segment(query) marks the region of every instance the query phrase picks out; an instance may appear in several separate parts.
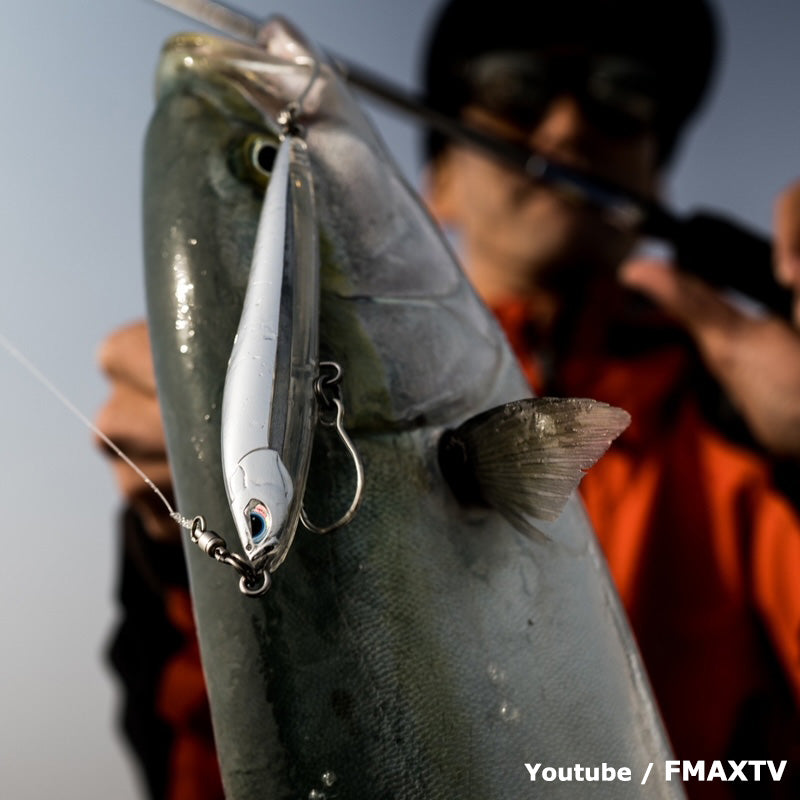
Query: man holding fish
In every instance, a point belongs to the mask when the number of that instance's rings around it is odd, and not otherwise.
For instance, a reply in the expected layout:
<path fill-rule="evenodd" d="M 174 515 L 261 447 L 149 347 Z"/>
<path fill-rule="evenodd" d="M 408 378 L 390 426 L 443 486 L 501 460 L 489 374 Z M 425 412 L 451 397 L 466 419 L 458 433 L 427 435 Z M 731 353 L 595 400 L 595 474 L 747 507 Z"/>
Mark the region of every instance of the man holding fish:
<path fill-rule="evenodd" d="M 800 458 L 800 336 L 782 320 L 746 316 L 695 277 L 640 259 L 622 264 L 635 246 L 635 237 L 565 193 L 539 186 L 469 148 L 431 134 L 427 194 L 433 215 L 460 234 L 466 268 L 479 294 L 498 316 L 533 387 L 540 394 L 592 397 L 627 409 L 634 423 L 583 481 L 581 492 L 635 632 L 678 759 L 786 759 L 797 745 L 800 692 L 800 519 L 779 485 L 785 460 Z M 454 0 L 445 7 L 429 45 L 425 84 L 432 104 L 495 135 L 529 146 L 558 162 L 580 168 L 640 195 L 653 196 L 684 124 L 702 99 L 712 64 L 715 40 L 713 23 L 703 0 L 683 0 L 657 5 L 634 2 L 494 3 L 488 20 L 482 3 Z M 137 324 L 110 337 L 100 355 L 114 391 L 98 422 L 162 487 L 170 485 L 145 326 Z M 146 568 L 159 576 L 158 550 L 169 550 L 179 533 L 124 464 L 115 461 L 118 480 L 139 521 L 130 523 L 139 547 L 152 549 Z M 779 201 L 776 218 L 776 274 L 784 284 L 800 289 L 800 192 L 790 191 Z M 202 691 L 195 680 L 184 716 L 170 715 L 187 763 L 206 763 L 207 749 L 196 720 L 202 716 Z M 165 594 L 167 613 L 187 637 L 185 648 L 165 644 L 169 665 L 191 670 L 193 650 L 183 594 L 172 589 Z M 692 797 L 728 797 L 717 784 L 692 784 Z M 174 709 L 179 698 L 166 696 L 161 683 L 161 704 Z"/>

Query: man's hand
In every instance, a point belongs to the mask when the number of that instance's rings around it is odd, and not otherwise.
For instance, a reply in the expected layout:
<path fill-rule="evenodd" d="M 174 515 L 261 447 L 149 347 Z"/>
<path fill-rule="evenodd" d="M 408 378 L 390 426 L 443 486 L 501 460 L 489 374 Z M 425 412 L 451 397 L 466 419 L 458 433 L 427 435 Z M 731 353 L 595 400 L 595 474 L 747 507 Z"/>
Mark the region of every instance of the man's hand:
<path fill-rule="evenodd" d="M 115 331 L 99 346 L 98 359 L 101 367 L 111 384 L 110 396 L 95 420 L 97 426 L 128 456 L 133 460 L 165 495 L 171 499 L 171 477 L 167 459 L 165 439 L 157 395 L 154 370 L 147 327 L 143 320 Z M 153 538 L 161 540 L 178 539 L 179 529 L 158 497 L 128 465 L 114 454 L 102 441 L 98 440 L 98 445 L 111 458 L 116 480 L 127 502 L 138 512 L 147 531 Z"/>
<path fill-rule="evenodd" d="M 624 284 L 647 295 L 685 326 L 695 340 L 710 370 L 725 388 L 757 439 L 768 449 L 778 455 L 800 457 L 800 311 L 800 182 L 794 184 L 779 197 L 775 211 L 775 274 L 778 281 L 795 291 L 794 326 L 773 316 L 754 318 L 731 305 L 715 290 L 696 277 L 651 260 L 635 260 L 623 266 L 620 277 Z"/>
<path fill-rule="evenodd" d="M 793 290 L 795 299 L 793 307 L 793 321 L 796 328 L 800 330 L 800 181 L 793 184 L 778 197 L 775 206 L 774 219 L 775 241 L 774 245 L 775 261 L 775 276 L 779 283 Z"/>

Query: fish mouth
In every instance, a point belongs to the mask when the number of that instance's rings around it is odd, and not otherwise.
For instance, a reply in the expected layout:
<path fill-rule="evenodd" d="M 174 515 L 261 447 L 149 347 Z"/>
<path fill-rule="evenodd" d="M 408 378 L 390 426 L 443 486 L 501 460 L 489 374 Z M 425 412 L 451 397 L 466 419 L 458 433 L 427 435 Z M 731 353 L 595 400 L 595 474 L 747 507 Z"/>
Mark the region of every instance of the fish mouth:
<path fill-rule="evenodd" d="M 250 63 L 263 61 L 266 55 L 262 48 L 215 34 L 185 32 L 174 35 L 167 39 L 162 48 L 158 72 L 159 83 L 163 82 L 168 83 L 188 70 L 193 74 L 202 74 L 218 71 L 226 65 L 233 69 L 242 67 Z"/>
<path fill-rule="evenodd" d="M 229 110 L 244 117 L 264 122 L 277 134 L 281 129 L 276 120 L 289 103 L 303 94 L 304 106 L 316 104 L 304 92 L 317 65 L 318 54 L 313 53 L 305 43 L 294 39 L 295 35 L 288 23 L 277 18 L 263 25 L 257 44 L 246 43 L 215 34 L 197 33 L 179 33 L 169 38 L 163 46 L 156 76 L 157 100 L 187 84 L 207 84 L 223 95 Z"/>

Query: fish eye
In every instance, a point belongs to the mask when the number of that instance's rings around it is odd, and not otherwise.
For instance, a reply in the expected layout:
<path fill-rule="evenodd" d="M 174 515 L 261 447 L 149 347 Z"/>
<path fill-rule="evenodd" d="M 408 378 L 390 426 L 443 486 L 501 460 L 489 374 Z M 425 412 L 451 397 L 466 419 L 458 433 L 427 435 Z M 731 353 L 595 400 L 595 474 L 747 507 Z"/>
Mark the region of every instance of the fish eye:
<path fill-rule="evenodd" d="M 252 133 L 241 139 L 234 141 L 229 152 L 229 163 L 232 170 L 238 177 L 256 185 L 262 189 L 266 188 L 273 168 L 278 149 L 278 143 L 275 138 L 263 133 Z"/>
<path fill-rule="evenodd" d="M 254 134 L 247 137 L 245 141 L 245 158 L 253 177 L 262 181 L 270 177 L 279 146 L 275 140 L 259 134 Z"/>
<path fill-rule="evenodd" d="M 273 144 L 269 142 L 260 142 L 253 146 L 253 160 L 259 169 L 268 175 L 272 171 L 277 153 L 277 147 Z"/>

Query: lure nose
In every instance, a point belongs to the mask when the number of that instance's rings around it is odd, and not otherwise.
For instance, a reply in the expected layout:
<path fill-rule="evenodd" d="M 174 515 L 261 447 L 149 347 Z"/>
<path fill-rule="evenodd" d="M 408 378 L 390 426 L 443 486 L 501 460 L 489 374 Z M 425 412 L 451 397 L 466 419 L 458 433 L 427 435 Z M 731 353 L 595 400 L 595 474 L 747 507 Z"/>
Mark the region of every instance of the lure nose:
<path fill-rule="evenodd" d="M 246 555 L 254 565 L 262 564 L 265 559 L 278 559 L 291 542 L 298 512 L 292 511 L 294 495 L 293 483 L 277 452 L 268 448 L 260 448 L 250 452 L 241 459 L 231 474 L 226 484 L 236 527 Z"/>

